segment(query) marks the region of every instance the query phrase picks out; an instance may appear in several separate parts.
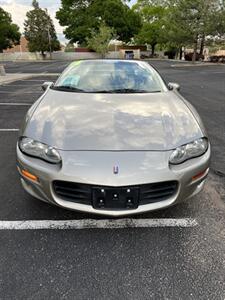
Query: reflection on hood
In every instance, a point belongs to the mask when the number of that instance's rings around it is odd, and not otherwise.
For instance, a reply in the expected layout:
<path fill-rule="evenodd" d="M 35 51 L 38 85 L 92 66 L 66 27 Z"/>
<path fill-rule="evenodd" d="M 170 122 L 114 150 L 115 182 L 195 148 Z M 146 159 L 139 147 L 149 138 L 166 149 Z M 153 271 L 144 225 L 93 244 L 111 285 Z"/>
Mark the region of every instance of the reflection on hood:
<path fill-rule="evenodd" d="M 134 151 L 147 150 L 157 151 L 170 150 L 201 137 L 202 133 L 197 122 L 188 108 L 178 96 L 172 92 L 168 92 L 148 94 L 91 94 L 69 93 L 50 90 L 36 110 L 24 134 L 37 140 L 63 150 L 130 150 Z"/>

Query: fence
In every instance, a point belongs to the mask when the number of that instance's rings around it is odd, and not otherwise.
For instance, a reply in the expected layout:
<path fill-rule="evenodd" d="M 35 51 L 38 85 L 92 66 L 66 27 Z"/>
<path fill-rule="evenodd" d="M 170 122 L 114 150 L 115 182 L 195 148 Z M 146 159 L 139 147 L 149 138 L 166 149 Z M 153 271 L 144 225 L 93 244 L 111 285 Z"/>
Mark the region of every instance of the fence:
<path fill-rule="evenodd" d="M 96 59 L 101 58 L 101 55 L 97 53 L 93 52 L 64 52 L 58 51 L 60 52 L 53 52 L 52 55 L 52 59 L 55 60 L 65 60 L 70 61 L 84 59 Z M 37 61 L 43 61 L 43 59 L 42 55 L 38 53 L 24 52 L 16 52 L 14 53 L 0 53 L 0 61 L 20 61 L 18 60 Z M 110 51 L 106 56 L 106 58 L 116 59 L 121 58 L 123 58 L 123 52 L 119 51 Z M 139 58 L 140 54 L 146 54 L 150 55 L 148 51 L 141 51 L 139 55 L 134 58 Z M 51 56 L 47 52 L 45 59 L 45 60 L 49 60 Z"/>
<path fill-rule="evenodd" d="M 101 55 L 97 53 L 93 52 L 53 52 L 52 55 L 52 59 L 55 60 L 70 60 L 89 59 L 94 59 L 101 58 Z M 10 61 L 23 60 L 34 61 L 43 60 L 43 59 L 42 55 L 38 53 L 24 52 L 16 52 L 14 53 L 0 53 L 0 61 Z M 109 52 L 106 57 L 109 58 L 119 58 L 119 52 Z M 45 58 L 46 60 L 50 59 L 50 57 L 49 53 L 47 53 Z"/>

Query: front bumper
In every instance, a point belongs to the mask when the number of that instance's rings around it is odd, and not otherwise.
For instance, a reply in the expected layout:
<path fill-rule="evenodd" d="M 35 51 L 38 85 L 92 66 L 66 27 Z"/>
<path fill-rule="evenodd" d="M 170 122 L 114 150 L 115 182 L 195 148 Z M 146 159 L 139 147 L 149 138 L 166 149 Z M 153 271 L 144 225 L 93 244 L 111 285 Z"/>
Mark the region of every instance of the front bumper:
<path fill-rule="evenodd" d="M 195 195 L 202 190 L 206 178 L 209 170 L 210 154 L 210 146 L 206 153 L 202 156 L 188 161 L 180 165 L 174 166 L 168 166 L 168 160 L 171 152 L 97 152 L 80 151 L 75 152 L 65 151 L 60 151 L 63 163 L 61 166 L 57 165 L 52 165 L 38 159 L 32 158 L 25 155 L 17 148 L 17 163 L 21 178 L 22 185 L 28 193 L 40 200 L 54 204 L 64 208 L 90 213 L 118 217 L 133 214 L 137 214 L 149 211 L 165 208 L 188 199 Z M 175 194 L 164 200 L 152 203 L 141 205 L 134 209 L 123 209 L 119 210 L 107 209 L 97 209 L 90 205 L 72 202 L 59 197 L 54 191 L 52 182 L 57 180 L 103 186 L 117 187 L 139 185 L 169 181 L 178 181 L 178 188 Z M 35 182 L 24 177 L 20 170 L 26 170 L 38 177 L 39 181 Z M 113 167 L 115 164 L 120 167 L 119 174 L 113 174 Z M 191 178 L 204 171 L 203 175 L 195 180 Z"/>

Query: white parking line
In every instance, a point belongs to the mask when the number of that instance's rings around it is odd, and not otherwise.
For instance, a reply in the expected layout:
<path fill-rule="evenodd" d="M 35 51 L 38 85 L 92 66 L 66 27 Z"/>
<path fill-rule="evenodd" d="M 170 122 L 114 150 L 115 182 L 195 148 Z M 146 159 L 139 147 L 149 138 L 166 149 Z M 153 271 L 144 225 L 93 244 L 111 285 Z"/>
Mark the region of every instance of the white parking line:
<path fill-rule="evenodd" d="M 177 219 L 165 219 L 120 219 L 116 220 L 112 219 L 100 220 L 91 219 L 71 220 L 36 220 L 14 221 L 0 221 L 0 230 L 38 230 L 49 229 L 53 230 L 82 229 L 92 229 L 96 228 L 101 229 L 108 229 L 131 228 L 135 228 L 170 227 L 179 227 L 183 228 L 188 227 L 194 227 L 198 225 L 197 220 L 189 218 Z"/>
<path fill-rule="evenodd" d="M 31 103 L 13 103 L 9 102 L 11 103 L 7 102 L 9 103 L 5 102 L 7 103 L 0 103 L 0 106 L 30 106 L 33 104 Z"/>
<path fill-rule="evenodd" d="M 20 130 L 18 129 L 0 129 L 0 132 L 17 132 Z"/>

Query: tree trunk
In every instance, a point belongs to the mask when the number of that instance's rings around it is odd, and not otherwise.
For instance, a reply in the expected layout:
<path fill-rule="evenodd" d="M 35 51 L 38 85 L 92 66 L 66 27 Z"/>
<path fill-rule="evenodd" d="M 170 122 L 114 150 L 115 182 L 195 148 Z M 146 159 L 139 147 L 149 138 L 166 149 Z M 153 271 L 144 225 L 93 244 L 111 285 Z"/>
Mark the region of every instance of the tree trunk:
<path fill-rule="evenodd" d="M 192 58 L 192 63 L 195 63 L 196 62 L 196 58 L 197 54 L 196 56 L 197 53 L 198 39 L 197 37 L 194 43 L 194 50 Z"/>
<path fill-rule="evenodd" d="M 181 46 L 180 48 L 179 51 L 179 59 L 182 60 L 183 51 Z"/>
<path fill-rule="evenodd" d="M 200 55 L 204 55 L 203 54 L 205 43 L 205 35 L 203 35 L 201 40 L 200 51 Z"/>
<path fill-rule="evenodd" d="M 104 59 L 106 58 L 106 52 L 102 52 L 101 54 L 101 58 Z"/>
<path fill-rule="evenodd" d="M 151 44 L 151 52 L 152 58 L 154 56 L 155 52 L 155 48 L 156 44 L 154 43 L 155 44 Z"/>
<path fill-rule="evenodd" d="M 45 59 L 45 55 L 44 51 L 41 51 L 41 53 L 43 60 Z"/>

